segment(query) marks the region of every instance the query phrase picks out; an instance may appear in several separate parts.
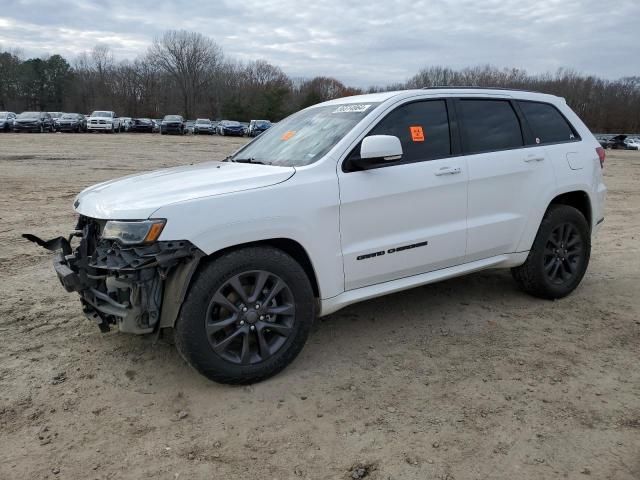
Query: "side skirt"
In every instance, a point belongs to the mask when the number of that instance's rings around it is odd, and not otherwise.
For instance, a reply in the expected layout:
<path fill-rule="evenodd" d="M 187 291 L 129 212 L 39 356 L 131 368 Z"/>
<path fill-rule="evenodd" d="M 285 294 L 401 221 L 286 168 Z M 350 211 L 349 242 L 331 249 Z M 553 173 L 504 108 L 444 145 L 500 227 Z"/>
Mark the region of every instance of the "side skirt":
<path fill-rule="evenodd" d="M 434 271 L 347 291 L 334 297 L 321 300 L 319 316 L 326 316 L 354 303 L 440 281 L 478 271 L 491 268 L 508 268 L 518 266 L 525 262 L 529 252 L 516 253 L 500 255 L 468 263 L 458 265 Z"/>

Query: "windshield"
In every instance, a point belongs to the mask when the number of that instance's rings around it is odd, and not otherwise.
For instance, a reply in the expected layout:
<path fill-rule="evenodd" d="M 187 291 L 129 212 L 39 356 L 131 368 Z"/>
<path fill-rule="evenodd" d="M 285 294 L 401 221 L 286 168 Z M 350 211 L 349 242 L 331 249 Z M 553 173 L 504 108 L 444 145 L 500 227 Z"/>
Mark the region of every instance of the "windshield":
<path fill-rule="evenodd" d="M 209 124 L 211 123 L 210 120 L 200 119 L 198 119 L 196 123 L 199 124 Z"/>
<path fill-rule="evenodd" d="M 65 114 L 60 118 L 63 119 L 75 119 L 78 117 L 74 114 Z"/>
<path fill-rule="evenodd" d="M 8 114 L 3 112 L 0 112 L 0 119 L 4 119 L 8 117 Z"/>
<path fill-rule="evenodd" d="M 90 115 L 93 117 L 106 117 L 111 118 L 112 116 L 112 112 L 104 111 L 95 111 Z"/>
<path fill-rule="evenodd" d="M 165 122 L 166 121 L 181 121 L 181 119 L 179 116 L 175 115 L 168 115 L 164 117 Z"/>
<path fill-rule="evenodd" d="M 24 119 L 36 119 L 40 117 L 40 113 L 38 112 L 24 112 L 20 114 L 19 114 L 17 118 Z"/>
<path fill-rule="evenodd" d="M 139 123 L 144 123 L 146 124 L 151 123 L 151 120 L 147 118 L 142 118 L 140 119 L 136 119 L 135 121 Z"/>
<path fill-rule="evenodd" d="M 324 155 L 375 107 L 377 103 L 351 104 L 333 105 L 313 108 L 301 111 L 279 122 L 271 127 L 231 158 L 232 161 L 251 159 L 256 162 L 285 166 L 302 166 L 311 164 L 318 160 Z"/>
<path fill-rule="evenodd" d="M 260 127 L 260 128 L 264 127 L 268 127 L 270 126 L 270 122 L 268 121 L 256 121 L 255 124 L 256 127 Z"/>

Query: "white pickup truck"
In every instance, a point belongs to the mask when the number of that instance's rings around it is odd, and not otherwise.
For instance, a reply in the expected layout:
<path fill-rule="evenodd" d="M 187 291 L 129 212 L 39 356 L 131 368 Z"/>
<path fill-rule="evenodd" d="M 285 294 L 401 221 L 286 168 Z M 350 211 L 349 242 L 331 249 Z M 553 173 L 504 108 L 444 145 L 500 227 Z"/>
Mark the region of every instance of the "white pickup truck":
<path fill-rule="evenodd" d="M 121 121 L 114 111 L 94 111 L 87 120 L 87 132 L 102 131 L 112 133 L 119 133 L 121 130 Z"/>
<path fill-rule="evenodd" d="M 578 286 L 589 264 L 592 238 L 603 222 L 606 187 L 603 183 L 604 149 L 561 97 L 519 91 L 458 88 L 413 90 L 348 97 L 312 106 L 279 122 L 224 161 L 168 169 L 101 183 L 80 193 L 73 204 L 80 218 L 71 236 L 44 241 L 32 235 L 25 236 L 55 252 L 55 269 L 66 290 L 80 293 L 83 312 L 104 330 L 115 324 L 122 332 L 149 333 L 173 327 L 177 347 L 185 359 L 207 378 L 226 383 L 250 383 L 272 376 L 291 362 L 302 349 L 316 315 L 327 315 L 355 302 L 489 268 L 510 268 L 519 287 L 544 300 L 564 297 Z"/>

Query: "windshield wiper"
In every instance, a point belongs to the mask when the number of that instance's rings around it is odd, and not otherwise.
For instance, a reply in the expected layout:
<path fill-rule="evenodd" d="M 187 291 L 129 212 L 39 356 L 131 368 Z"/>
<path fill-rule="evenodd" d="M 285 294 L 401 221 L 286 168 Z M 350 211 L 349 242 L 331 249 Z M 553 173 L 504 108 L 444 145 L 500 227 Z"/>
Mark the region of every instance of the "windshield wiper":
<path fill-rule="evenodd" d="M 259 164 L 268 165 L 269 163 L 257 160 L 253 157 L 248 157 L 250 158 L 244 158 L 232 159 L 231 161 L 239 163 L 244 163 Z"/>

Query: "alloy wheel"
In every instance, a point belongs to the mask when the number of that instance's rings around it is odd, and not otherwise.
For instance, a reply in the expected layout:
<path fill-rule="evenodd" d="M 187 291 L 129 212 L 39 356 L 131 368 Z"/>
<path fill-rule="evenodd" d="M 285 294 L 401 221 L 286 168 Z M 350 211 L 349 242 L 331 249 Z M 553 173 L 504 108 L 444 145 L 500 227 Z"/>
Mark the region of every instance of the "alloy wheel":
<path fill-rule="evenodd" d="M 544 254 L 544 271 L 547 278 L 552 284 L 558 285 L 566 283 L 572 280 L 579 273 L 584 254 L 584 245 L 578 229 L 572 223 L 564 223 L 555 227 L 552 231 L 546 243 Z"/>
<path fill-rule="evenodd" d="M 267 360 L 279 351 L 292 333 L 295 320 L 295 307 L 293 295 L 288 285 L 278 275 L 262 270 L 256 270 L 237 274 L 225 282 L 214 294 L 207 309 L 205 324 L 206 334 L 211 347 L 218 356 L 234 364 L 245 365 L 255 364 Z"/>

